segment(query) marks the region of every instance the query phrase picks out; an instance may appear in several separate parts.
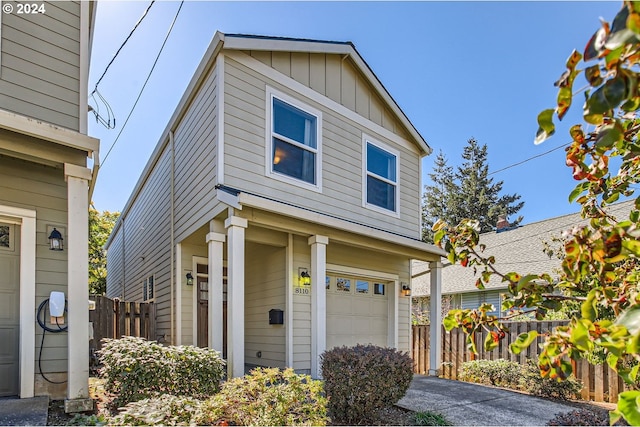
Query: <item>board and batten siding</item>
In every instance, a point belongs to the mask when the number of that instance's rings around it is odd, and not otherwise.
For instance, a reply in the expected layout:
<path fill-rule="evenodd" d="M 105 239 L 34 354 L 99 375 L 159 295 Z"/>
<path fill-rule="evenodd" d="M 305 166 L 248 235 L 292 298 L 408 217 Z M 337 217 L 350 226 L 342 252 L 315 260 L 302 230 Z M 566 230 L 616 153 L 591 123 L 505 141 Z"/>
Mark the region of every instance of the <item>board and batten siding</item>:
<path fill-rule="evenodd" d="M 245 363 L 262 366 L 285 368 L 285 325 L 269 325 L 269 309 L 279 309 L 286 313 L 285 300 L 286 284 L 286 248 L 250 243 L 246 246 L 246 258 L 252 261 L 246 265 L 245 296 Z"/>
<path fill-rule="evenodd" d="M 121 265 L 126 273 L 124 280 L 126 289 L 122 297 L 126 301 L 143 301 L 143 281 L 153 274 L 154 277 L 154 300 L 156 304 L 156 331 L 158 336 L 168 341 L 171 334 L 170 258 L 171 254 L 170 242 L 168 238 L 170 226 L 170 150 L 165 147 L 136 200 L 124 218 L 124 265 Z M 115 274 L 114 279 L 121 277 L 121 273 L 112 268 L 108 272 L 108 286 L 118 294 L 117 283 L 113 284 L 110 275 Z M 108 258 L 113 259 L 123 256 L 117 246 L 109 248 Z"/>
<path fill-rule="evenodd" d="M 417 153 L 383 138 L 363 126 L 344 117 L 325 107 L 303 97 L 228 57 L 225 61 L 225 183 L 229 186 L 258 194 L 345 219 L 408 236 L 418 238 L 420 234 L 420 158 Z M 269 160 L 265 158 L 266 116 L 266 88 L 267 84 L 322 112 L 322 194 L 265 176 L 265 164 Z M 362 207 L 363 153 L 363 134 L 369 135 L 399 151 L 400 155 L 399 183 L 400 187 L 400 217 L 388 215 Z"/>
<path fill-rule="evenodd" d="M 3 14 L 1 21 L 0 42 L 1 51 L 0 68 L 0 108 L 79 132 L 80 122 L 79 113 L 80 67 L 80 2 L 63 1 L 65 2 L 44 2 L 46 14 Z"/>
<path fill-rule="evenodd" d="M 68 295 L 67 282 L 67 251 L 50 251 L 47 228 L 53 226 L 61 230 L 66 238 L 67 229 L 67 187 L 62 169 L 37 164 L 0 155 L 0 205 L 13 206 L 36 211 L 36 296 L 35 305 L 37 309 L 41 302 L 49 297 L 51 291 L 61 291 Z M 46 374 L 54 374 L 51 378 L 55 380 L 65 379 L 55 373 L 67 373 L 67 333 L 47 334 L 42 352 L 42 371 Z M 43 332 L 42 328 L 36 325 L 36 356 L 39 351 Z M 36 391 L 41 391 L 39 377 L 36 381 Z"/>
<path fill-rule="evenodd" d="M 174 132 L 175 156 L 175 237 L 177 242 L 182 241 L 211 219 L 210 213 L 217 203 L 215 186 L 216 182 L 217 152 L 217 110 L 218 82 L 216 68 L 214 64 L 213 69 L 209 72 L 185 114 L 180 121 Z"/>

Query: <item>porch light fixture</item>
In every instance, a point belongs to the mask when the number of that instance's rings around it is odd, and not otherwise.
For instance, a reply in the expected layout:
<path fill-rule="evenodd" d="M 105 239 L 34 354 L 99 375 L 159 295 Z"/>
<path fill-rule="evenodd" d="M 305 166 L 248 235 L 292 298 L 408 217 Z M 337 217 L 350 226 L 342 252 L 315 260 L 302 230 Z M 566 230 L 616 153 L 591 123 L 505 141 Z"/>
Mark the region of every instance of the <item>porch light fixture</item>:
<path fill-rule="evenodd" d="M 299 275 L 298 279 L 300 285 L 305 285 L 307 286 L 311 284 L 311 278 L 306 268 L 301 267 L 297 270 L 299 270 Z"/>
<path fill-rule="evenodd" d="M 411 290 L 408 284 L 404 283 L 402 283 L 401 293 L 403 296 L 407 296 L 407 297 L 411 295 Z"/>
<path fill-rule="evenodd" d="M 187 278 L 186 284 L 190 286 L 192 286 L 194 282 L 193 277 L 191 272 L 188 272 L 186 275 L 186 280 Z"/>
<path fill-rule="evenodd" d="M 60 232 L 55 228 L 54 227 L 48 238 L 50 245 L 50 250 L 63 251 L 63 238 Z"/>

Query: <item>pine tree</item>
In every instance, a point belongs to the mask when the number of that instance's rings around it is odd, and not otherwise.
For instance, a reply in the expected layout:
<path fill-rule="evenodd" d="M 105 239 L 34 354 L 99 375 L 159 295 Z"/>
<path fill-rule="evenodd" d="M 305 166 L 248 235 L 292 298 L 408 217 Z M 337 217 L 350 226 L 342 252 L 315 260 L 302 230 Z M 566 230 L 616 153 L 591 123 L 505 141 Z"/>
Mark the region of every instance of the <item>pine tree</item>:
<path fill-rule="evenodd" d="M 524 206 L 524 202 L 518 202 L 522 196 L 517 194 L 507 195 L 501 195 L 504 182 L 500 181 L 495 183 L 489 175 L 489 169 L 487 161 L 487 146 L 480 144 L 472 137 L 467 142 L 462 154 L 463 163 L 454 173 L 452 167 L 448 166 L 446 157 L 440 151 L 435 162 L 433 171 L 429 176 L 433 184 L 425 186 L 422 215 L 423 226 L 422 235 L 424 241 L 432 242 L 433 233 L 430 229 L 437 220 L 441 219 L 450 224 L 455 225 L 465 218 L 479 220 L 481 232 L 486 232 L 494 230 L 499 216 L 503 215 L 507 217 L 514 215 Z M 521 216 L 509 224 L 516 227 L 522 220 Z"/>
<path fill-rule="evenodd" d="M 447 159 L 441 149 L 436 158 L 433 171 L 429 176 L 433 185 L 426 185 L 423 196 L 422 217 L 422 237 L 423 241 L 432 242 L 433 238 L 432 226 L 438 219 L 442 219 L 446 221 L 450 221 L 449 212 L 449 205 L 451 201 L 450 195 L 457 193 L 458 189 L 454 180 L 453 167 L 449 166 Z"/>

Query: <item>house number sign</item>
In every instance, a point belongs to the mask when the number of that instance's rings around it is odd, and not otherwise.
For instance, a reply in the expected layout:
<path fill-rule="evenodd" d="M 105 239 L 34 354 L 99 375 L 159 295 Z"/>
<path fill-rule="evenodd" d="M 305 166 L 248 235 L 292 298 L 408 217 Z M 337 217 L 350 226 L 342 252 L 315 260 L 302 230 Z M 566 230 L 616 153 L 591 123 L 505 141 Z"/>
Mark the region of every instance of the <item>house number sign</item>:
<path fill-rule="evenodd" d="M 310 295 L 311 293 L 311 285 L 309 284 L 304 284 L 297 282 L 295 283 L 294 284 L 294 293 L 298 295 Z"/>

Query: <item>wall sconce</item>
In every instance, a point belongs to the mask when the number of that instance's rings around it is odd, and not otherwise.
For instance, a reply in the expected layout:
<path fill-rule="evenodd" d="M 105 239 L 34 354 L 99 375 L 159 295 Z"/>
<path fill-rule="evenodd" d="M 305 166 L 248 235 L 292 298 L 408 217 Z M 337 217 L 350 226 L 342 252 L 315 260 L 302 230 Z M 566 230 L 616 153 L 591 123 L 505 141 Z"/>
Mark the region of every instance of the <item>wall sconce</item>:
<path fill-rule="evenodd" d="M 304 285 L 307 286 L 311 284 L 311 278 L 306 268 L 301 267 L 297 270 L 299 270 L 299 275 L 298 279 L 300 285 Z"/>
<path fill-rule="evenodd" d="M 403 296 L 407 296 L 407 297 L 411 295 L 411 289 L 408 284 L 404 283 L 402 283 L 401 293 Z"/>
<path fill-rule="evenodd" d="M 48 238 L 50 243 L 50 250 L 63 251 L 63 238 L 60 232 L 55 228 L 54 227 Z"/>
<path fill-rule="evenodd" d="M 190 286 L 192 286 L 194 282 L 194 279 L 191 272 L 188 272 L 186 275 L 186 284 Z"/>

